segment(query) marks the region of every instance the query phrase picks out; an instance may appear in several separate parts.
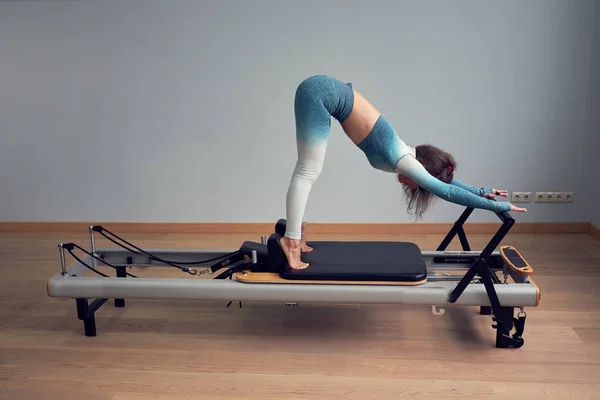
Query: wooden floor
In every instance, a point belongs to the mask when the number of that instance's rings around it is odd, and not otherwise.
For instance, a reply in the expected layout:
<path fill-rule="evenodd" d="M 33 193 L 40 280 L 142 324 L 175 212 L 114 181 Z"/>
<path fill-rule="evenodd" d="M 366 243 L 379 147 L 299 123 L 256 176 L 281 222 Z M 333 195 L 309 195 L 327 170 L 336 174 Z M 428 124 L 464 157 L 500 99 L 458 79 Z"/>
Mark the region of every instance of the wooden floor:
<path fill-rule="evenodd" d="M 196 399 L 327 400 L 377 400 L 407 398 L 514 399 L 600 399 L 600 243 L 588 235 L 509 235 L 504 244 L 513 244 L 535 268 L 534 277 L 542 292 L 540 307 L 529 310 L 522 349 L 495 349 L 491 316 L 480 316 L 476 307 L 447 310 L 446 315 L 435 316 L 427 306 L 331 306 L 302 304 L 294 309 L 280 304 L 249 304 L 227 308 L 225 303 L 126 300 L 126 308 L 115 308 L 108 302 L 97 314 L 98 337 L 84 337 L 82 324 L 76 317 L 74 301 L 47 297 L 45 280 L 59 271 L 57 243 L 73 241 L 87 248 L 87 233 L 0 233 L 0 399 L 180 400 Z M 237 248 L 249 235 L 172 235 L 127 234 L 126 238 L 143 247 L 208 248 Z M 411 240 L 430 251 L 441 241 L 441 235 L 386 236 L 312 236 L 316 239 L 356 239 Z M 489 237 L 485 235 L 471 235 L 472 248 L 481 249 Z M 108 243 L 99 241 L 98 246 L 109 247 Z"/>

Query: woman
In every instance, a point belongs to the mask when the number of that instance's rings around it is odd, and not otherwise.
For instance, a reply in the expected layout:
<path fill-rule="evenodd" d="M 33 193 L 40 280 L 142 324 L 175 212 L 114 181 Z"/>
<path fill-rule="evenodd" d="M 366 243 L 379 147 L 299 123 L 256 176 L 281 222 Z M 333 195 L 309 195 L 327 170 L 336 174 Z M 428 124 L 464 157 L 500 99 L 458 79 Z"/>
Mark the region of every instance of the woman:
<path fill-rule="evenodd" d="M 308 263 L 301 261 L 301 253 L 313 250 L 306 243 L 304 213 L 310 191 L 322 170 L 326 152 L 332 117 L 336 119 L 352 142 L 363 151 L 372 167 L 386 172 L 395 173 L 407 196 L 409 213 L 412 209 L 420 218 L 432 199 L 432 195 L 460 205 L 494 211 L 526 211 L 507 202 L 496 202 L 489 199 L 495 195 L 506 196 L 506 190 L 478 189 L 453 179 L 456 162 L 450 154 L 430 145 L 421 145 L 413 149 L 401 140 L 390 123 L 359 93 L 354 90 L 351 83 L 344 83 L 327 75 L 315 75 L 304 80 L 296 90 L 294 104 L 298 158 L 286 197 L 286 208 L 287 230 L 280 243 L 292 269 L 302 269 L 308 267 Z"/>

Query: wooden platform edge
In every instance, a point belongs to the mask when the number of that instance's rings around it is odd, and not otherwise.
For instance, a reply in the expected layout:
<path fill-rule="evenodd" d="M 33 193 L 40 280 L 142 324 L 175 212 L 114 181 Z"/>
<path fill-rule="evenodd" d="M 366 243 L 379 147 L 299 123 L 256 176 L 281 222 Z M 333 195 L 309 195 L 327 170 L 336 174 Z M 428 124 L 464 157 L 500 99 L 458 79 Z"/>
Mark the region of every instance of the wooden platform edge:
<path fill-rule="evenodd" d="M 253 283 L 274 284 L 315 284 L 325 285 L 329 284 L 342 285 L 371 285 L 394 286 L 418 286 L 426 283 L 427 279 L 413 282 L 395 281 L 347 281 L 337 280 L 333 281 L 323 280 L 301 280 L 295 279 L 293 280 L 281 278 L 278 273 L 262 272 L 253 272 L 246 271 L 234 273 L 234 278 L 240 282 L 251 284 Z"/>
<path fill-rule="evenodd" d="M 599 228 L 594 225 L 590 223 L 589 226 L 589 234 L 594 238 L 599 241 L 600 241 L 600 228 Z"/>
<path fill-rule="evenodd" d="M 87 232 L 90 225 L 100 225 L 116 233 L 177 233 L 230 234 L 261 234 L 268 235 L 274 231 L 275 221 L 271 222 L 251 222 L 245 223 L 213 222 L 134 222 L 0 222 L 0 232 L 7 233 L 81 232 Z M 313 234 L 446 234 L 452 227 L 454 223 L 334 223 L 308 222 L 308 228 Z M 590 234 L 600 240 L 600 230 L 587 222 L 571 222 L 545 223 L 523 222 L 513 226 L 510 233 L 527 234 Z M 467 234 L 493 234 L 499 229 L 499 223 L 475 222 L 465 224 L 464 228 Z"/>

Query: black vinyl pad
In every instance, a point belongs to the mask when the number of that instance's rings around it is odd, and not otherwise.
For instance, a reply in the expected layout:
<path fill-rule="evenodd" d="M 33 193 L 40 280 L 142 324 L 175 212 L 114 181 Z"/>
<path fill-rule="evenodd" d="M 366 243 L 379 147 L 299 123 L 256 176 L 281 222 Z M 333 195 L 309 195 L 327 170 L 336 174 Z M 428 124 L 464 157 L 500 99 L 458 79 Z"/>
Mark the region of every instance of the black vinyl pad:
<path fill-rule="evenodd" d="M 298 280 L 329 280 L 417 282 L 425 280 L 427 276 L 427 268 L 420 249 L 416 244 L 409 242 L 356 242 L 334 241 L 318 241 L 307 243 L 314 248 L 312 252 L 302 253 L 302 260 L 310 264 L 308 268 L 300 270 L 292 270 L 287 262 L 280 274 L 283 279 Z"/>
<path fill-rule="evenodd" d="M 506 249 L 505 248 L 504 253 L 510 262 L 517 268 L 522 268 L 527 266 L 527 263 L 522 258 L 515 250 L 511 249 Z"/>

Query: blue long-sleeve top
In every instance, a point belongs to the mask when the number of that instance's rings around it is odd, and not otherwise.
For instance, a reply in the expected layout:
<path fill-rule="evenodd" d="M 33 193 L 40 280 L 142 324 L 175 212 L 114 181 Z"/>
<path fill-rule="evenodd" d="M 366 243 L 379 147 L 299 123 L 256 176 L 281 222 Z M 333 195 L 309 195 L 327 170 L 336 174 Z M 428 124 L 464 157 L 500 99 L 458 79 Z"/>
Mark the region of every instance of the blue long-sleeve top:
<path fill-rule="evenodd" d="M 479 189 L 454 179 L 451 183 L 446 183 L 432 176 L 416 158 L 416 150 L 409 146 L 399 137 L 391 124 L 384 116 L 380 115 L 372 129 L 365 139 L 357 145 L 365 154 L 369 162 L 374 168 L 384 171 L 402 174 L 429 192 L 442 199 L 462 206 L 489 210 L 497 213 L 510 210 L 511 204 L 507 202 L 499 202 L 483 197 L 487 193 L 491 193 L 491 189 Z"/>
<path fill-rule="evenodd" d="M 504 211 L 510 211 L 511 205 L 509 202 L 499 202 L 483 197 L 485 194 L 492 193 L 492 189 L 480 188 L 476 188 L 460 181 L 454 178 L 451 183 L 446 183 L 432 176 L 419 161 L 414 158 L 412 154 L 407 154 L 398 161 L 395 170 L 396 173 L 400 173 L 413 181 L 418 185 L 429 192 L 447 201 L 467 207 L 490 210 L 496 213 Z"/>

